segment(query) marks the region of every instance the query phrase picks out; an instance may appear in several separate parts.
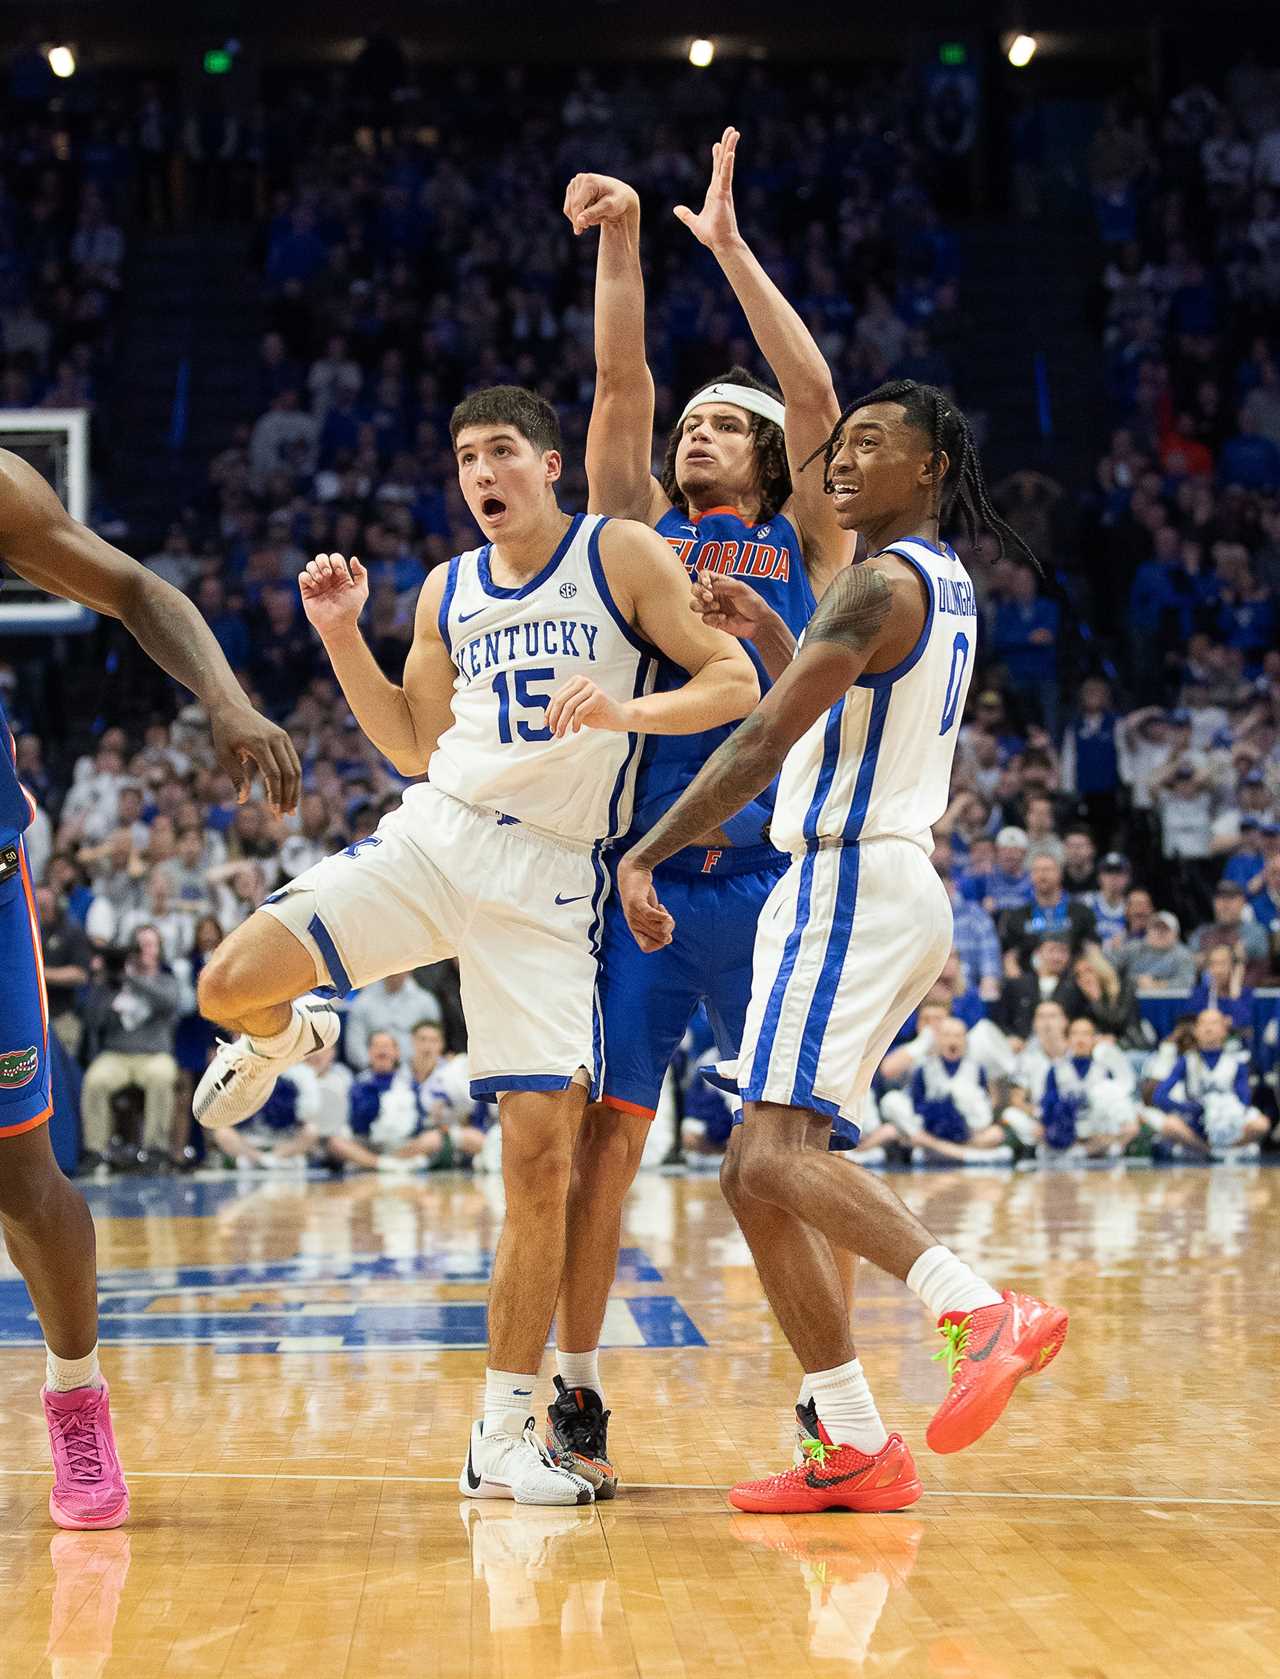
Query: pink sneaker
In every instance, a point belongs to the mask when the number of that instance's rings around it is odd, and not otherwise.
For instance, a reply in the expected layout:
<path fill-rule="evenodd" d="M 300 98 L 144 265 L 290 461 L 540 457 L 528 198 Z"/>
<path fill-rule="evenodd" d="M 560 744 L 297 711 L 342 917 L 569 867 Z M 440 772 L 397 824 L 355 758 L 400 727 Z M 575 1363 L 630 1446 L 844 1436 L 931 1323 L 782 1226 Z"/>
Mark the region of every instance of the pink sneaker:
<path fill-rule="evenodd" d="M 78 1530 L 115 1528 L 124 1523 L 129 1513 L 129 1495 L 115 1445 L 110 1416 L 108 1387 L 104 1384 L 101 1388 L 84 1387 L 62 1393 L 41 1389 L 49 1433 L 55 1480 L 48 1504 L 52 1520 L 61 1528 Z"/>

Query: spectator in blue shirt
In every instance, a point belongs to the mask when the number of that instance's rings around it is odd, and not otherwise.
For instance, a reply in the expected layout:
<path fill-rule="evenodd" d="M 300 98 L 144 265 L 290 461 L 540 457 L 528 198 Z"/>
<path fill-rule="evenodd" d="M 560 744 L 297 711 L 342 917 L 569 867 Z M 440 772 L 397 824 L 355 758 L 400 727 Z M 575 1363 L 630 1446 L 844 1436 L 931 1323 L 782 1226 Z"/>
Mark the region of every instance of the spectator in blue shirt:
<path fill-rule="evenodd" d="M 936 848 L 933 858 L 935 868 L 947 889 L 953 908 L 953 950 L 959 957 L 970 987 L 976 988 L 980 998 L 987 1003 L 998 999 L 1002 974 L 1001 949 L 994 922 L 986 910 L 961 894 L 953 877 L 949 848 L 944 845 Z"/>
<path fill-rule="evenodd" d="M 1280 964 L 1280 849 L 1273 848 L 1267 856 L 1262 870 L 1263 880 L 1262 889 L 1249 900 L 1255 922 L 1269 934 L 1272 950 L 1271 965 L 1273 972 Z"/>
<path fill-rule="evenodd" d="M 1083 901 L 1094 914 L 1097 938 L 1105 950 L 1118 950 L 1128 937 L 1127 916 L 1127 896 L 1131 886 L 1132 872 L 1129 860 L 1120 853 L 1112 852 L 1104 856 L 1098 866 L 1098 888 L 1083 895 Z"/>
<path fill-rule="evenodd" d="M 1187 1010 L 1198 1014 L 1205 1009 L 1219 1010 L 1230 1023 L 1233 1035 L 1248 1045 L 1252 1036 L 1255 994 L 1252 988 L 1244 984 L 1243 967 L 1236 959 L 1230 945 L 1213 945 L 1206 957 L 1202 976 L 1188 998 Z"/>
<path fill-rule="evenodd" d="M 1280 448 L 1259 430 L 1254 415 L 1242 410 L 1238 419 L 1238 434 L 1225 443 L 1219 455 L 1219 476 L 1223 486 L 1238 485 L 1246 489 L 1271 494 L 1280 486 Z"/>
<path fill-rule="evenodd" d="M 1008 825 L 1000 830 L 995 837 L 995 867 L 982 884 L 981 905 L 988 915 L 995 917 L 1007 910 L 1028 906 L 1034 898 L 1034 892 L 1026 865 L 1028 838 L 1025 830 Z"/>
<path fill-rule="evenodd" d="M 1046 729 L 1056 738 L 1058 711 L 1058 639 L 1061 613 L 1057 603 L 1038 596 L 1036 575 L 1029 566 L 1021 565 L 1011 568 L 1009 595 L 997 608 L 994 621 L 993 648 L 995 657 L 1005 666 L 1013 686 L 1021 697 L 1029 698 Z"/>
<path fill-rule="evenodd" d="M 1060 764 L 1060 783 L 1063 793 L 1074 794 L 1087 813 L 1089 824 L 1104 842 L 1116 830 L 1119 814 L 1117 801 L 1120 785 L 1116 732 L 1120 720 L 1113 707 L 1110 685 L 1100 677 L 1089 677 L 1081 684 L 1079 708 L 1067 723 L 1062 740 Z"/>

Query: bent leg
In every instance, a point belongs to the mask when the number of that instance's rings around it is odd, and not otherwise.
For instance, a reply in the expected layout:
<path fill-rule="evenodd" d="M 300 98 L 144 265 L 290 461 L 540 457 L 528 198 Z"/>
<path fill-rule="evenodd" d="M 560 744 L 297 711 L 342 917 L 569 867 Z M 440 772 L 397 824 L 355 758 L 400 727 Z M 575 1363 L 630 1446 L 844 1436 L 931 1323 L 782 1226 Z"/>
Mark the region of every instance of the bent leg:
<path fill-rule="evenodd" d="M 265 1039 L 283 1031 L 289 1023 L 292 1001 L 312 989 L 320 980 L 312 953 L 279 919 L 260 909 L 216 947 L 198 981 L 198 1003 L 202 1016 L 235 1032 Z"/>
<path fill-rule="evenodd" d="M 721 1186 L 749 1245 L 765 1294 L 804 1372 L 832 1369 L 856 1357 L 849 1310 L 853 1286 L 853 1254 L 830 1242 L 795 1212 L 751 1193 L 744 1180 L 743 1163 L 747 1153 L 745 1127 L 735 1127 L 721 1170 Z M 814 1129 L 823 1133 L 814 1148 L 826 1152 L 826 1124 L 814 1120 Z M 849 1167 L 841 1162 L 840 1170 L 848 1174 Z"/>
<path fill-rule="evenodd" d="M 748 1102 L 739 1165 L 742 1189 L 750 1196 L 798 1217 L 826 1236 L 831 1244 L 849 1249 L 903 1281 L 920 1254 L 935 1244 L 934 1238 L 884 1182 L 851 1161 L 841 1161 L 813 1143 L 813 1115 L 776 1104 Z"/>
<path fill-rule="evenodd" d="M 507 1212 L 495 1259 L 489 1295 L 489 1368 L 534 1376 L 538 1374 L 560 1289 L 565 1255 L 566 1209 L 576 1141 L 583 1115 L 586 1091 L 574 1084 L 564 1091 L 511 1091 L 501 1098 L 502 1162 Z"/>
<path fill-rule="evenodd" d="M 566 1259 L 558 1306 L 556 1344 L 561 1352 L 591 1352 L 598 1346 L 609 1294 L 614 1278 L 620 1244 L 623 1203 L 638 1171 L 651 1121 L 650 1116 L 628 1113 L 595 1102 L 586 1108 L 574 1155 L 566 1214 Z"/>
<path fill-rule="evenodd" d="M 8 1253 L 28 1287 L 47 1344 L 56 1357 L 68 1360 L 85 1359 L 97 1342 L 96 1238 L 92 1218 L 85 1200 L 64 1177 L 53 1156 L 47 1125 L 17 1135 L 0 1138 L 0 1221 Z"/>

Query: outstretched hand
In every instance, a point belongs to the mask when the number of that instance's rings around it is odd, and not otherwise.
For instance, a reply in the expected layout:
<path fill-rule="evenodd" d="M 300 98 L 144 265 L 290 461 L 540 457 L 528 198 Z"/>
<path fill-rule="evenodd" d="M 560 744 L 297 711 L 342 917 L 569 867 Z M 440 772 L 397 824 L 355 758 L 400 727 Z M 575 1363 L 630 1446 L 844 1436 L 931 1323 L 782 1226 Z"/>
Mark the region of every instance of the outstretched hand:
<path fill-rule="evenodd" d="M 299 575 L 298 579 L 305 615 L 322 637 L 356 624 L 368 598 L 369 590 L 368 573 L 354 555 L 349 562 L 340 554 L 319 554 Z"/>
<path fill-rule="evenodd" d="M 651 953 L 671 943 L 675 924 L 673 917 L 659 902 L 653 882 L 652 871 L 634 863 L 624 856 L 618 864 L 616 874 L 617 889 L 627 923 L 642 951 Z"/>
<path fill-rule="evenodd" d="M 639 198 L 635 190 L 620 179 L 592 173 L 580 173 L 572 178 L 567 188 L 563 208 L 576 236 L 592 227 L 623 220 L 630 214 L 639 214 Z"/>
<path fill-rule="evenodd" d="M 687 205 L 676 205 L 673 213 L 704 245 L 713 250 L 738 238 L 738 229 L 732 191 L 735 153 L 740 132 L 730 126 L 725 129 L 720 140 L 713 145 L 711 177 L 701 211 L 695 214 Z"/>

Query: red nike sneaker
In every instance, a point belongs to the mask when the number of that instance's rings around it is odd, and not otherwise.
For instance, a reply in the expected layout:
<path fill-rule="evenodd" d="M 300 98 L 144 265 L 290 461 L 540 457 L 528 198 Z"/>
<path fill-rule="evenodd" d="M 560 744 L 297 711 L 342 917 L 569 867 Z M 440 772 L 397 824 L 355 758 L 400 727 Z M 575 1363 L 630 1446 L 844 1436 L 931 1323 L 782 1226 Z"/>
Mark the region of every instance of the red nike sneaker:
<path fill-rule="evenodd" d="M 892 1433 L 879 1453 L 870 1457 L 851 1445 L 835 1445 L 819 1421 L 816 1437 L 804 1441 L 805 1464 L 761 1481 L 738 1483 L 729 1492 L 730 1503 L 742 1511 L 765 1514 L 802 1514 L 836 1510 L 871 1513 L 897 1511 L 919 1500 L 923 1491 L 913 1460 L 900 1435 Z"/>
<path fill-rule="evenodd" d="M 1060 1351 L 1067 1337 L 1068 1312 L 1027 1295 L 1005 1290 L 1001 1304 L 984 1307 L 969 1314 L 946 1313 L 939 1319 L 938 1330 L 947 1344 L 933 1357 L 945 1360 L 950 1380 L 950 1389 L 926 1431 L 927 1445 L 938 1454 L 953 1453 L 973 1443 L 996 1423 L 1021 1378 L 1044 1369 Z"/>

